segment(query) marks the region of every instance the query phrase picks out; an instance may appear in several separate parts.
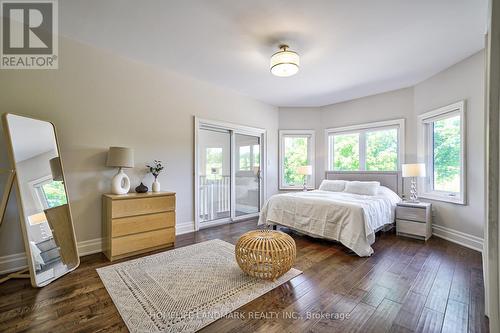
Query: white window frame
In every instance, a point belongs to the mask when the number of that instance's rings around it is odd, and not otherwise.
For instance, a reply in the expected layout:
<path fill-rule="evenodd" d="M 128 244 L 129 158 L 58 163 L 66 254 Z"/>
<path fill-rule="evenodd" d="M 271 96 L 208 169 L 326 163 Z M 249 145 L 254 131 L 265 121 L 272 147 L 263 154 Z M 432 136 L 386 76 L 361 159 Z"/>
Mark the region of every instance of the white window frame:
<path fill-rule="evenodd" d="M 39 210 L 44 210 L 49 208 L 47 200 L 43 192 L 43 185 L 51 183 L 53 179 L 51 175 L 47 175 L 34 180 L 28 182 L 30 188 L 32 192 L 33 199 Z"/>
<path fill-rule="evenodd" d="M 293 186 L 284 183 L 283 177 L 284 173 L 283 166 L 284 168 L 284 158 L 283 154 L 284 150 L 284 137 L 302 137 L 306 136 L 309 137 L 309 141 L 308 154 L 310 162 L 312 169 L 312 174 L 309 179 L 310 179 L 310 183 L 306 185 L 307 189 L 314 189 L 315 183 L 315 130 L 279 130 L 279 190 L 292 190 L 303 189 L 303 184 L 298 184 Z"/>
<path fill-rule="evenodd" d="M 426 165 L 427 176 L 419 181 L 419 196 L 422 198 L 464 205 L 467 203 L 467 173 L 466 162 L 467 158 L 466 145 L 467 140 L 466 129 L 466 120 L 465 99 L 461 101 L 436 109 L 418 116 L 419 132 L 419 150 L 418 152 L 419 160 L 424 161 Z M 447 118 L 452 115 L 460 115 L 461 156 L 460 157 L 461 170 L 460 181 L 460 193 L 441 191 L 435 191 L 433 188 L 433 171 L 432 140 L 430 137 L 432 134 L 430 125 L 437 120 Z"/>
<path fill-rule="evenodd" d="M 398 154 L 397 171 L 400 171 L 401 166 L 404 162 L 405 154 L 405 119 L 398 119 L 367 123 L 349 126 L 325 129 L 325 170 L 330 171 L 342 171 L 340 170 L 336 170 L 332 167 L 334 159 L 334 147 L 330 145 L 329 138 L 331 135 L 344 134 L 359 133 L 359 151 L 360 167 L 359 171 L 365 171 L 366 167 L 366 133 L 378 130 L 397 128 L 398 130 Z"/>

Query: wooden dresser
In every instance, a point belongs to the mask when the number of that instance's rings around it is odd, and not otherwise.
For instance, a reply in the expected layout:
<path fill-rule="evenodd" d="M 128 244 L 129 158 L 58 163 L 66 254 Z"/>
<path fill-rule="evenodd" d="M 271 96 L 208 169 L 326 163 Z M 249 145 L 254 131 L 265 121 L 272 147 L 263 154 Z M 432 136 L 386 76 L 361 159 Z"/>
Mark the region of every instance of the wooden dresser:
<path fill-rule="evenodd" d="M 103 194 L 103 219 L 104 253 L 110 261 L 138 254 L 173 246 L 175 241 L 175 192 L 149 192 L 144 194 L 132 193 L 123 195 Z"/>

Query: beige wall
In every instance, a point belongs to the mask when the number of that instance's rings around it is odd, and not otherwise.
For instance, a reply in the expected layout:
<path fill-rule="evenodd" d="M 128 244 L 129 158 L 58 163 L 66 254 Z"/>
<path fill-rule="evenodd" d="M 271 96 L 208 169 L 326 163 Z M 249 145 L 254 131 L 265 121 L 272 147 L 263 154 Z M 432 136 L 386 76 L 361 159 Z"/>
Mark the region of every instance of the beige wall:
<path fill-rule="evenodd" d="M 484 94 L 485 72 L 485 53 L 481 51 L 459 63 L 423 82 L 414 87 L 415 103 L 415 114 L 418 115 L 463 99 L 466 99 L 467 153 L 467 192 L 468 204 L 464 206 L 440 202 L 432 201 L 435 207 L 435 223 L 445 227 L 483 238 L 485 215 L 485 127 Z"/>
<path fill-rule="evenodd" d="M 324 177 L 326 153 L 324 129 L 401 118 L 406 119 L 405 150 L 405 161 L 409 163 L 417 162 L 417 115 L 463 99 L 467 99 L 467 163 L 468 167 L 467 178 L 469 203 L 464 206 L 434 201 L 435 224 L 478 237 L 483 238 L 484 226 L 485 152 L 484 95 L 484 51 L 481 51 L 430 78 L 412 87 L 317 108 L 280 108 L 279 129 L 316 129 L 316 185 L 318 186 Z M 409 186 L 405 186 L 406 192 Z"/>
<path fill-rule="evenodd" d="M 1 71 L 0 76 L 0 99 L 1 111 L 19 113 L 52 121 L 57 127 L 78 242 L 101 237 L 101 194 L 109 191 L 111 178 L 116 171 L 105 167 L 106 152 L 109 146 L 120 145 L 134 148 L 136 168 L 126 171 L 131 177 L 133 188 L 139 183 L 142 176 L 140 172 L 146 162 L 158 159 L 166 162 L 166 171 L 159 178 L 163 190 L 177 191 L 177 224 L 192 223 L 194 210 L 193 187 L 193 116 L 265 128 L 267 132 L 268 162 L 267 196 L 277 192 L 277 145 L 278 109 L 237 93 L 151 66 L 129 60 L 106 51 L 61 38 L 60 43 L 60 70 Z M 0 257 L 23 251 L 15 201 L 11 199 L 4 224 L 0 230 Z M 1 167 L 8 166 L 3 137 L 0 144 Z M 152 179 L 148 177 L 145 183 L 150 186 Z"/>
<path fill-rule="evenodd" d="M 407 119 L 407 124 L 413 117 L 413 88 L 407 88 L 389 92 L 370 96 L 349 101 L 317 108 L 280 108 L 280 115 L 279 119 L 280 129 L 316 129 L 316 163 L 315 167 L 316 173 L 316 186 L 318 186 L 324 178 L 326 163 L 325 129 L 366 123 L 370 122 L 403 118 Z M 413 132 L 409 130 L 406 137 Z"/>

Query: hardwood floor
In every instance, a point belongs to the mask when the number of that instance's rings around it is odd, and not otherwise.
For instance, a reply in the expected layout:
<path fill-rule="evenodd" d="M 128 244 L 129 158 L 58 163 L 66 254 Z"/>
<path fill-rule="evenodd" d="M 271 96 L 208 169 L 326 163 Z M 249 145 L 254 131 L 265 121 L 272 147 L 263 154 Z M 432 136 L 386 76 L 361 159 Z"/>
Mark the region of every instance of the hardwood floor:
<path fill-rule="evenodd" d="M 297 259 L 294 267 L 303 271 L 302 274 L 259 298 L 247 304 L 225 318 L 219 320 L 204 328 L 203 332 L 426 332 L 488 332 L 487 320 L 484 314 L 484 293 L 481 254 L 477 252 L 435 237 L 426 243 L 396 236 L 392 232 L 378 235 L 374 246 L 375 254 L 368 258 L 360 258 L 347 252 L 341 245 L 292 234 L 297 244 Z M 32 331 L 37 332 L 114 332 L 127 331 L 126 327 L 94 269 L 110 264 L 101 253 L 82 258 L 81 266 L 75 271 L 41 289 L 31 288 L 28 280 L 14 280 L 0 285 L 0 332 Z M 252 220 L 203 230 L 199 232 L 178 236 L 176 248 L 210 239 L 219 238 L 234 244 L 243 232 L 256 228 L 256 221 Z"/>

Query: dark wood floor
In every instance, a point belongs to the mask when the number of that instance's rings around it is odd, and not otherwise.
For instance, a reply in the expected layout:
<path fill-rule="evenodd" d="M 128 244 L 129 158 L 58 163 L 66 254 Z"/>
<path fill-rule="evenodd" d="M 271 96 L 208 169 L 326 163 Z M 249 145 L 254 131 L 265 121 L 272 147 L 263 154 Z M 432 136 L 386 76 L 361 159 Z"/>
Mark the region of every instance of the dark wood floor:
<path fill-rule="evenodd" d="M 484 316 L 484 289 L 480 253 L 437 238 L 431 238 L 427 243 L 395 236 L 392 232 L 379 235 L 374 246 L 375 254 L 368 258 L 361 258 L 347 253 L 341 245 L 294 235 L 298 252 L 295 267 L 303 271 L 301 275 L 242 307 L 226 318 L 221 319 L 204 328 L 205 332 L 441 332 L 487 332 L 487 320 Z M 34 331 L 39 332 L 111 332 L 128 331 L 94 269 L 110 264 L 101 253 L 82 258 L 81 266 L 75 271 L 41 289 L 32 289 L 27 280 L 12 280 L 0 286 L 0 332 Z M 256 227 L 256 221 L 248 221 L 204 230 L 194 233 L 178 236 L 176 248 L 210 239 L 219 238 L 234 244 L 242 233 Z M 347 318 L 335 320 L 330 317 L 343 315 Z"/>

